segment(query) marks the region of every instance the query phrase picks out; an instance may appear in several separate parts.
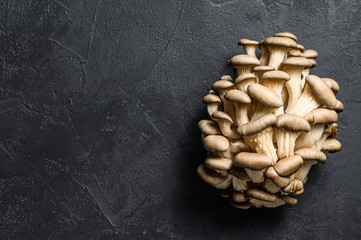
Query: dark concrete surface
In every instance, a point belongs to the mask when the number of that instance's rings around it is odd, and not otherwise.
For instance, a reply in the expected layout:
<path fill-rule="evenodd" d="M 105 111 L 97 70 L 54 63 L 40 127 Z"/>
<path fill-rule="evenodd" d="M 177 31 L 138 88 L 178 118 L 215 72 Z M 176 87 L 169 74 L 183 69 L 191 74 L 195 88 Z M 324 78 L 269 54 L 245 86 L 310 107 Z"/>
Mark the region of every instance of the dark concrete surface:
<path fill-rule="evenodd" d="M 0 239 L 267 239 L 361 239 L 361 150 L 360 146 L 361 88 L 361 2 L 357 0 L 332 1 L 270 0 L 243 1 L 209 0 L 158 1 L 82 0 L 0 0 L 0 64 L 1 68 L 0 147 L 1 164 L 0 173 Z M 216 191 L 197 177 L 196 166 L 206 158 L 202 147 L 197 122 L 207 117 L 202 98 L 221 74 L 234 74 L 226 64 L 229 58 L 242 51 L 236 41 L 241 38 L 260 40 L 279 31 L 290 31 L 297 35 L 300 43 L 319 52 L 318 66 L 311 72 L 322 77 L 331 77 L 337 80 L 341 88 L 338 98 L 345 104 L 345 111 L 340 114 L 338 139 L 343 143 L 343 151 L 328 156 L 327 163 L 312 169 L 303 195 L 298 198 L 299 205 L 270 209 L 237 210 L 218 196 Z"/>

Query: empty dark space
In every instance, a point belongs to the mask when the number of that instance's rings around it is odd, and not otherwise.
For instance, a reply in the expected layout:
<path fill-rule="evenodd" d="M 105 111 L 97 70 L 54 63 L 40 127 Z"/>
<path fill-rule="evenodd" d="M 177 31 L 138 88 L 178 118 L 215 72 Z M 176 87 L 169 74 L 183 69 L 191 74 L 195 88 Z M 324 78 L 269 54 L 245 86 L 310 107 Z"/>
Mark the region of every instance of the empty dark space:
<path fill-rule="evenodd" d="M 331 1 L 269 0 L 244 1 L 220 0 L 127 1 L 123 0 L 0 0 L 0 64 L 1 68 L 0 103 L 0 239 L 240 239 L 361 239 L 361 169 L 360 154 L 361 80 L 361 2 L 356 0 Z M 202 99 L 222 74 L 235 74 L 227 64 L 229 58 L 244 51 L 236 43 L 241 38 L 259 40 L 285 30 L 297 35 L 299 44 L 318 51 L 317 67 L 310 72 L 321 77 L 330 77 L 338 81 L 341 90 L 336 97 L 345 104 L 345 111 L 339 115 L 338 139 L 343 145 L 342 151 L 328 156 L 326 163 L 311 170 L 304 194 L 298 198 L 299 204 L 272 209 L 259 209 L 239 210 L 232 207 L 209 185 L 198 179 L 196 168 L 206 157 L 197 125 L 199 120 L 208 118 Z"/>

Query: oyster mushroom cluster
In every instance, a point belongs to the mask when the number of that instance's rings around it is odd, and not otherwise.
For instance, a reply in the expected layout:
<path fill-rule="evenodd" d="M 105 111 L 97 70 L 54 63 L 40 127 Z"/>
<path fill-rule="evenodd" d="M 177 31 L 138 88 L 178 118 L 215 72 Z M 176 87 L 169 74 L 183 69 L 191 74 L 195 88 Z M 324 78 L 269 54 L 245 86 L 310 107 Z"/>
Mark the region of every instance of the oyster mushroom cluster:
<path fill-rule="evenodd" d="M 278 33 L 259 42 L 246 39 L 240 39 L 237 43 L 243 47 L 245 54 L 237 55 L 231 58 L 229 63 L 235 70 L 237 77 L 233 80 L 231 76 L 225 75 L 213 84 L 212 89 L 203 99 L 211 119 L 200 121 L 198 125 L 202 133 L 202 139 L 204 147 L 208 152 L 206 160 L 197 168 L 198 175 L 206 182 L 219 189 L 222 197 L 229 198 L 231 204 L 236 208 L 246 209 L 252 206 L 257 207 L 276 207 L 286 204 L 296 204 L 298 200 L 294 197 L 303 193 L 308 173 L 313 165 L 318 163 L 323 164 L 326 160 L 326 153 L 340 151 L 341 143 L 336 140 L 338 113 L 344 110 L 343 104 L 335 97 L 340 87 L 336 81 L 330 78 L 321 78 L 315 75 L 310 75 L 310 69 L 316 66 L 316 60 L 318 54 L 315 50 L 307 49 L 297 43 L 297 37 L 289 32 Z M 259 60 L 256 56 L 256 50 L 257 46 L 262 52 Z"/>

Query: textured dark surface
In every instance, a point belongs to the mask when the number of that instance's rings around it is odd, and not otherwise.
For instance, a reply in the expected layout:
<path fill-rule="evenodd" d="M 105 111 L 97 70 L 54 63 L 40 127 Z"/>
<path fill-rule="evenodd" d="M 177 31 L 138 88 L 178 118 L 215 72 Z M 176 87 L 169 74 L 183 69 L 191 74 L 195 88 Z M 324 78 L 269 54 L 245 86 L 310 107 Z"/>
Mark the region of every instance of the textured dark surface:
<path fill-rule="evenodd" d="M 54 0 L 0 0 L 1 123 L 0 134 L 0 239 L 277 239 L 361 239 L 361 169 L 360 155 L 361 80 L 361 2 L 356 0 L 334 1 L 265 1 L 186 0 L 182 1 Z M 346 106 L 345 112 L 340 114 L 338 139 L 343 143 L 343 151 L 328 156 L 327 164 L 312 169 L 303 195 L 298 198 L 300 204 L 274 209 L 255 209 L 244 211 L 235 209 L 217 195 L 216 191 L 197 177 L 196 166 L 206 158 L 202 147 L 197 122 L 208 117 L 202 99 L 221 74 L 234 74 L 226 64 L 228 59 L 242 51 L 236 43 L 239 38 L 261 39 L 281 31 L 290 31 L 297 35 L 300 43 L 319 52 L 318 66 L 311 72 L 322 77 L 332 77 L 339 82 L 341 89 L 338 97 Z"/>

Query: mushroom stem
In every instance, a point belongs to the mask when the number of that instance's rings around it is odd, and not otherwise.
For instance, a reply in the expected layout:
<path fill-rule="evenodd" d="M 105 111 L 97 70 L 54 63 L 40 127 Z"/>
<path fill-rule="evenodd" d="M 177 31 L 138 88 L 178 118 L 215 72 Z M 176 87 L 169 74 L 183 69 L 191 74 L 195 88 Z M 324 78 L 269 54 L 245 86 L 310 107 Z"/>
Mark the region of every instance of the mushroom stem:
<path fill-rule="evenodd" d="M 232 182 L 233 188 L 237 191 L 238 191 L 242 192 L 248 188 L 247 183 L 247 182 L 234 176 L 232 176 Z"/>
<path fill-rule="evenodd" d="M 295 142 L 297 138 L 301 133 L 302 132 L 295 132 L 291 131 L 281 128 L 280 128 L 275 131 L 277 131 L 276 136 L 276 140 L 278 145 L 278 149 L 277 154 L 279 158 L 283 158 L 288 157 L 294 155 L 294 150 Z"/>
<path fill-rule="evenodd" d="M 313 146 L 316 142 L 316 141 L 320 139 L 324 130 L 324 128 L 325 124 L 313 124 L 312 123 L 310 132 L 303 132 L 297 139 L 295 143 L 295 149 L 304 148 L 308 148 Z"/>
<path fill-rule="evenodd" d="M 292 67 L 283 67 L 282 69 L 288 73 L 290 77 L 290 79 L 285 85 L 288 92 L 288 104 L 287 108 L 292 108 L 296 103 L 301 95 L 302 91 L 301 78 L 301 73 L 303 69 L 303 67 L 297 68 L 293 66 Z"/>
<path fill-rule="evenodd" d="M 253 183 L 260 183 L 264 181 L 264 171 L 266 170 L 253 170 L 246 168 L 245 169 L 245 170 L 248 175 L 252 180 Z"/>
<path fill-rule="evenodd" d="M 285 48 L 283 47 L 278 47 L 274 46 L 268 48 L 270 54 L 269 61 L 268 65 L 273 67 L 277 70 L 278 70 L 280 65 L 284 60 L 286 58 L 287 50 L 285 52 Z"/>

